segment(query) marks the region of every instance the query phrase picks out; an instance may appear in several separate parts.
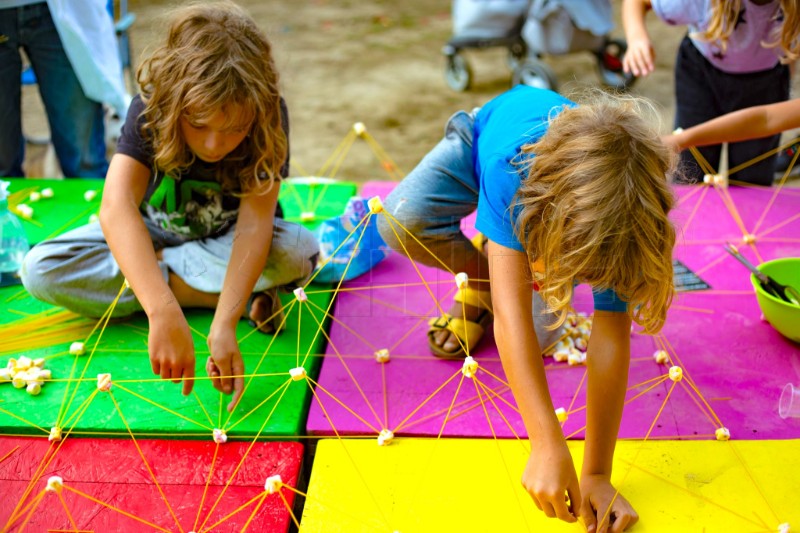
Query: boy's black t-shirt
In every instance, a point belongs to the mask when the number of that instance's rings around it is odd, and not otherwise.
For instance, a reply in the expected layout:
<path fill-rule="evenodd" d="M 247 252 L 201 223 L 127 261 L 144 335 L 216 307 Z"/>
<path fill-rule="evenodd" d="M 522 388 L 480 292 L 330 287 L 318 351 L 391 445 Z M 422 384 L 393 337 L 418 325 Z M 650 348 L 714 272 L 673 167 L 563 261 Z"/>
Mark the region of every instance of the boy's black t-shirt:
<path fill-rule="evenodd" d="M 225 232 L 236 221 L 239 205 L 238 191 L 223 192 L 215 177 L 216 163 L 208 163 L 198 159 L 180 176 L 171 177 L 158 170 L 150 183 L 140 207 L 142 215 L 154 222 L 162 229 L 186 239 L 195 239 L 218 235 Z M 142 135 L 143 113 L 145 105 L 139 94 L 132 101 L 115 151 L 133 158 L 153 170 L 154 149 L 152 142 Z M 289 140 L 288 112 L 285 101 L 280 98 L 282 127 Z M 281 169 L 281 177 L 287 177 L 289 168 L 289 153 Z M 282 210 L 279 204 L 276 209 L 276 216 L 282 216 Z"/>

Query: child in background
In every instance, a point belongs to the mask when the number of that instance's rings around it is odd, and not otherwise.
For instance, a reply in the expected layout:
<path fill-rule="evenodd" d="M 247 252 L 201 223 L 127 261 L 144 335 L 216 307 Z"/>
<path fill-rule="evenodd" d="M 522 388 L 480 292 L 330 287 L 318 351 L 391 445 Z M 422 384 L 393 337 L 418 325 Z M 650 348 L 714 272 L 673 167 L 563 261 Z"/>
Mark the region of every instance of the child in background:
<path fill-rule="evenodd" d="M 634 509 L 610 484 L 612 460 L 626 392 L 632 317 L 650 333 L 661 329 L 673 292 L 672 255 L 675 233 L 667 215 L 675 203 L 665 177 L 675 159 L 640 113 L 645 107 L 631 96 L 616 98 L 598 91 L 589 103 L 579 106 L 556 93 L 520 85 L 471 113 L 458 112 L 447 122 L 444 138 L 385 199 L 384 210 L 406 228 L 413 238 L 397 227 L 390 217 L 379 217 L 379 229 L 384 240 L 397 251 L 407 251 L 415 261 L 469 274 L 469 285 L 459 290 L 447 315 L 433 322 L 428 338 L 432 351 L 440 356 L 462 357 L 472 349 L 493 315 L 498 350 L 531 442 L 531 454 L 521 481 L 539 509 L 549 516 L 573 523 L 579 515 L 590 530 L 605 532 L 613 520 L 613 531 L 622 531 L 638 520 Z M 588 352 L 588 388 L 586 443 L 580 484 L 549 395 L 536 326 L 557 317 L 550 330 L 564 322 L 577 281 L 593 286 L 595 310 Z M 475 247 L 460 229 L 461 220 L 477 208 L 477 228 L 487 239 L 486 253 Z M 546 308 L 536 308 L 535 290 Z"/>
<path fill-rule="evenodd" d="M 106 181 L 99 221 L 35 246 L 27 256 L 21 273 L 25 286 L 35 297 L 87 316 L 99 317 L 108 309 L 126 278 L 133 290 L 123 292 L 112 316 L 125 316 L 144 310 L 149 320 L 148 348 L 153 372 L 176 383 L 183 379 L 183 394 L 190 394 L 196 369 L 193 341 L 182 307 L 215 308 L 207 342 L 210 354 L 205 367 L 216 389 L 234 395 L 227 409 L 233 410 L 243 390 L 244 365 L 235 334 L 237 322 L 244 315 L 272 332 L 280 319 L 280 303 L 275 290 L 278 286 L 300 282 L 312 272 L 318 247 L 311 232 L 277 217 L 279 181 L 288 171 L 288 119 L 268 41 L 247 13 L 233 3 L 201 3 L 175 11 L 165 44 L 139 67 L 138 78 L 143 94 L 133 99 Z"/>
<path fill-rule="evenodd" d="M 644 22 L 647 10 L 652 8 L 659 18 L 671 25 L 689 25 L 689 33 L 681 43 L 675 63 L 676 127 L 686 129 L 724 114 L 748 107 L 785 101 L 789 98 L 790 76 L 788 63 L 800 57 L 800 7 L 797 0 L 624 0 L 622 13 L 628 48 L 623 64 L 625 70 L 639 76 L 645 76 L 654 70 L 654 53 Z M 729 166 L 734 167 L 776 148 L 779 142 L 779 134 L 730 145 Z M 775 168 L 775 157 L 770 157 L 737 173 L 736 180 L 765 185 L 772 184 Z M 681 155 L 682 173 L 689 182 L 702 181 L 703 173 L 690 154 L 686 152 Z M 714 169 L 719 167 L 720 146 L 709 146 L 699 150 Z"/>

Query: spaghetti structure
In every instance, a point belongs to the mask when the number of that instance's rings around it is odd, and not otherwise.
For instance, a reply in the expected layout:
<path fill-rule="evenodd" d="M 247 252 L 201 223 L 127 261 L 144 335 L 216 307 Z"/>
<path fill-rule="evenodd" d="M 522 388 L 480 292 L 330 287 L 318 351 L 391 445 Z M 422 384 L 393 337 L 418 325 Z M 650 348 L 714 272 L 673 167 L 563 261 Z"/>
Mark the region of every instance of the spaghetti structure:
<path fill-rule="evenodd" d="M 226 530 L 235 518 L 236 529 L 245 531 L 270 500 L 282 507 L 299 530 L 304 526 L 293 505 L 297 497 L 330 520 L 348 514 L 299 489 L 275 472 L 264 472 L 264 487 L 248 487 L 250 497 L 233 506 L 224 498 L 241 469 L 251 460 L 260 440 L 325 439 L 340 444 L 340 451 L 368 498 L 361 502 L 365 515 L 346 518 L 368 530 L 395 531 L 391 517 L 368 478 L 351 443 L 373 439 L 380 450 L 402 449 L 406 442 L 428 435 L 433 449 L 453 424 L 466 418 L 485 420 L 488 437 L 518 442 L 516 459 L 510 460 L 498 446 L 498 457 L 515 494 L 520 529 L 534 531 L 526 516 L 531 505 L 517 481 L 521 463 L 530 451 L 519 413 L 497 359 L 470 352 L 463 362 L 438 362 L 448 370 L 415 405 L 391 405 L 390 361 L 412 373 L 415 363 L 432 357 L 424 352 L 401 352 L 432 316 L 443 314 L 457 288 L 458 272 L 432 276 L 406 257 L 400 261 L 419 279 L 394 283 L 345 283 L 349 261 L 339 282 L 328 289 L 311 281 L 284 299 L 284 319 L 277 331 L 285 337 L 294 329 L 291 353 L 276 350 L 277 333 L 270 337 L 262 351 L 256 350 L 255 328 L 238 339 L 248 349 L 248 366 L 241 410 L 225 414 L 223 394 L 195 392 L 176 409 L 173 396 L 161 397 L 155 392 L 164 384 L 160 378 L 132 379 L 116 377 L 114 368 L 102 369 L 103 352 L 118 350 L 143 358 L 147 355 L 146 330 L 135 323 L 111 324 L 116 299 L 96 323 L 64 311 L 50 310 L 20 318 L 3 326 L 2 355 L 49 348 L 48 360 L 71 358 L 68 376 L 51 379 L 64 386 L 57 412 L 46 413 L 35 421 L 15 413 L 6 402 L 0 402 L 0 412 L 22 423 L 26 430 L 19 435 L 40 437 L 49 443 L 10 515 L 2 518 L 2 531 L 23 532 L 45 504 L 61 508 L 72 532 L 84 531 L 87 526 L 70 510 L 77 499 L 128 518 L 147 530 L 204 532 Z M 655 411 L 638 433 L 624 437 L 635 442 L 632 458 L 617 466 L 616 486 L 624 492 L 630 472 L 642 472 L 669 485 L 671 490 L 693 493 L 636 462 L 650 441 L 688 439 L 719 441 L 720 451 L 735 458 L 769 514 L 762 515 L 731 507 L 724 502 L 703 502 L 740 523 L 743 531 L 788 531 L 784 510 L 772 505 L 727 426 L 693 374 L 693 362 L 663 332 L 652 337 L 652 347 L 664 354 L 660 365 L 649 355 L 633 353 L 632 368 L 640 366 L 653 374 L 628 386 L 626 408 L 649 399 Z M 106 501 L 73 486 L 67 476 L 50 475 L 51 464 L 68 441 L 89 436 L 129 438 L 170 520 L 158 524 L 125 508 L 124 501 Z M 213 440 L 213 459 L 201 469 L 205 480 L 201 499 L 194 503 L 193 523 L 179 519 L 175 501 L 152 467 L 154 459 L 145 453 L 142 441 L 151 437 Z M 800 239 L 776 237 L 777 231 L 800 218 L 800 212 L 767 227 L 767 215 L 780 194 L 797 194 L 784 189 L 791 165 L 752 226 L 745 223 L 728 189 L 730 175 L 746 166 L 715 173 L 696 151 L 695 156 L 711 178 L 680 197 L 679 204 L 690 210 L 682 225 L 689 228 L 709 194 L 719 197 L 742 235 L 737 243 L 761 261 L 760 242 L 800 246 Z M 308 198 L 290 180 L 284 185 L 305 222 L 314 220 L 343 159 L 357 138 L 365 140 L 394 180 L 403 176 L 361 123 L 355 125 L 332 155 L 310 182 Z M 306 437 L 296 434 L 276 435 L 267 430 L 290 391 L 309 395 L 314 406 L 331 426 Z M 344 296 L 369 306 L 372 313 L 402 316 L 412 325 L 400 338 L 383 338 L 356 329 L 357 320 L 345 320 L 333 307 Z M 560 409 L 565 439 L 581 438 L 585 430 L 586 369 L 555 363 L 546 365 L 549 376 L 570 372 L 575 390 Z M 692 435 L 657 432 L 665 410 L 679 393 L 694 406 L 705 430 Z M 145 405 L 168 416 L 175 431 L 144 432 L 132 425 L 129 405 Z M 370 211 L 348 237 L 359 243 L 376 217 L 385 217 L 397 235 L 409 232 L 383 208 L 377 195 L 370 200 Z M 339 365 L 349 395 L 328 388 L 313 372 L 323 357 Z M 140 349 L 118 349 L 104 342 L 108 328 L 126 328 L 127 334 L 142 341 Z M 244 452 L 225 469 L 225 480 L 217 486 L 213 481 L 222 469 L 222 449 L 231 441 L 242 442 Z M 91 406 L 101 406 L 120 430 L 94 427 L 84 419 Z M 398 290 L 422 294 L 423 306 L 409 306 L 389 295 Z M 715 310 L 684 305 L 679 298 L 671 313 L 713 314 Z M 694 272 L 702 276 L 726 259 L 723 251 Z M 57 346 L 76 341 L 83 343 L 85 355 L 74 355 Z M 16 447 L 0 454 L 0 466 L 24 451 Z M 284 364 L 283 371 L 260 371 L 265 361 Z M 747 294 L 751 292 L 710 289 L 704 295 Z M 432 476 L 427 465 L 419 465 L 420 484 Z M 209 378 L 197 376 L 198 388 L 210 389 Z M 193 329 L 198 345 L 204 347 L 205 334 Z M 350 418 L 345 431 L 335 421 L 342 416 Z M 313 349 L 324 341 L 327 345 L 327 356 Z M 16 293 L 5 302 L 19 301 L 25 293 Z M 345 348 L 339 344 L 343 334 L 350 340 Z M 208 352 L 199 346 L 197 356 L 201 360 Z M 686 247 L 709 242 L 686 240 Z M 338 338 L 328 331 L 329 324 L 340 333 Z M 358 369 L 372 364 L 369 374 Z M 117 299 L 127 290 L 123 284 Z"/>

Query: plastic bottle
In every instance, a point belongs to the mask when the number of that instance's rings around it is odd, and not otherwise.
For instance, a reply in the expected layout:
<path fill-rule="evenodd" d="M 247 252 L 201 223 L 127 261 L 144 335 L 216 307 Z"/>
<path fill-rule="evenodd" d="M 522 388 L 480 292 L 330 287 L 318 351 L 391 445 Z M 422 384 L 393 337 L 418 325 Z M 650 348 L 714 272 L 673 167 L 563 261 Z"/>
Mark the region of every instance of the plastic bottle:
<path fill-rule="evenodd" d="M 0 286 L 12 285 L 20 283 L 18 273 L 25 255 L 29 249 L 29 244 L 20 220 L 8 210 L 8 192 L 9 182 L 0 181 Z"/>

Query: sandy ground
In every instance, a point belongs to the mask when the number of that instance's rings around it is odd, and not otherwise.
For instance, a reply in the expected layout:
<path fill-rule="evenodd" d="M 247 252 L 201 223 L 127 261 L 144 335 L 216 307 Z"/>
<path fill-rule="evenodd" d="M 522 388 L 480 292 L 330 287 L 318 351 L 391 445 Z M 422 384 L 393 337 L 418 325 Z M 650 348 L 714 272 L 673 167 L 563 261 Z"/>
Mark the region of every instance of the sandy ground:
<path fill-rule="evenodd" d="M 451 0 L 407 0 L 399 3 L 386 0 L 240 0 L 271 38 L 291 119 L 291 144 L 294 176 L 317 174 L 354 123 L 360 121 L 406 174 L 440 138 L 445 121 L 454 111 L 479 106 L 509 87 L 511 77 L 504 48 L 467 51 L 474 74 L 473 87 L 466 93 L 453 92 L 445 83 L 442 47 L 452 36 Z M 631 92 L 652 99 L 662 112 L 661 131 L 669 132 L 674 108 L 672 72 L 673 58 L 685 29 L 666 26 L 650 14 L 648 24 L 657 54 L 657 72 L 637 82 Z M 164 36 L 164 14 L 176 3 L 156 0 L 130 0 L 129 9 L 138 16 L 131 33 L 134 63 Z M 599 83 L 593 54 L 583 52 L 544 58 L 557 74 L 562 94 Z M 336 176 L 357 182 L 388 177 L 366 144 L 361 142 L 353 147 Z M 26 87 L 23 96 L 24 130 L 30 137 L 47 137 L 47 125 L 35 87 Z M 51 150 L 32 146 L 26 159 L 28 175 L 58 176 L 58 168 Z M 615 1 L 616 36 L 622 36 L 618 1 Z"/>

